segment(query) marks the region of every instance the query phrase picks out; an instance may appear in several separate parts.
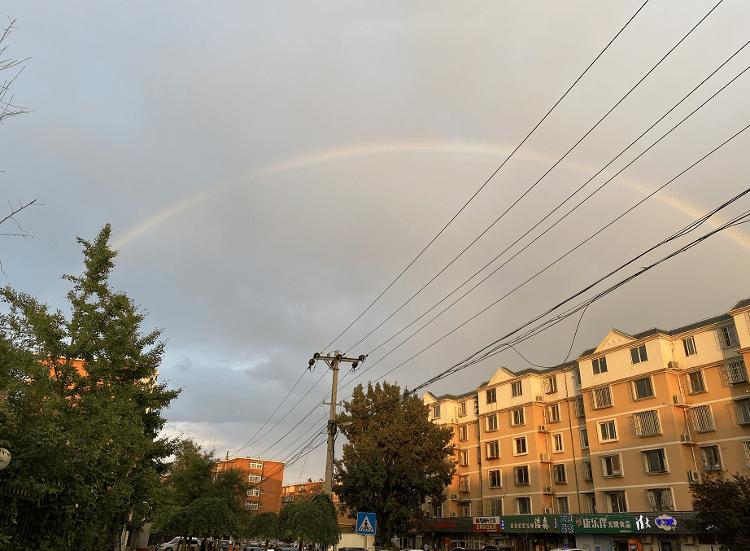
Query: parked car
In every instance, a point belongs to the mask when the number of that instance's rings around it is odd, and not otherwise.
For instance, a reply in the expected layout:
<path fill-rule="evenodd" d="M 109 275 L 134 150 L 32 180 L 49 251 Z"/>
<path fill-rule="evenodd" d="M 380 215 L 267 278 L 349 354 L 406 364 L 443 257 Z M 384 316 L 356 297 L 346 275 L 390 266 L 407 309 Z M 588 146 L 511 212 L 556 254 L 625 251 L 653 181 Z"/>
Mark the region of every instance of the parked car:
<path fill-rule="evenodd" d="M 180 551 L 200 551 L 201 539 L 197 538 L 189 538 L 185 541 L 183 541 Z M 158 546 L 157 547 L 157 551 L 178 551 L 178 545 L 181 539 L 180 537 L 176 537 L 169 541 Z"/>

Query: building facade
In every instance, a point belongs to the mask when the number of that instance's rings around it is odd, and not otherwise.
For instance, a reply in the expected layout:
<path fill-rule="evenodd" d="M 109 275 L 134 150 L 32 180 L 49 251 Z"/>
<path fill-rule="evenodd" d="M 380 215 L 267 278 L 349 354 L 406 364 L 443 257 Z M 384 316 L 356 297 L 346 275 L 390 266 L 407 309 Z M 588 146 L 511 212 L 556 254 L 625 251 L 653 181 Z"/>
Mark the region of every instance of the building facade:
<path fill-rule="evenodd" d="M 746 367 L 750 361 L 750 300 L 741 301 L 725 314 L 671 330 L 654 329 L 631 335 L 613 328 L 596 347 L 582 353 L 577 360 L 551 368 L 514 372 L 500 367 L 491 379 L 466 394 L 437 396 L 427 393 L 423 398 L 433 422 L 454 427 L 456 473 L 442 504 L 426 504 L 427 527 L 445 527 L 434 532 L 437 539 L 449 536 L 451 545 L 477 548 L 484 544 L 515 545 L 517 539 L 500 529 L 489 530 L 459 519 L 483 517 L 516 518 L 567 518 L 580 523 L 575 537 L 541 531 L 534 537 L 539 546 L 571 543 L 604 549 L 628 549 L 634 544 L 628 534 L 587 533 L 582 521 L 590 514 L 609 520 L 609 528 L 622 528 L 621 523 L 633 521 L 633 531 L 651 526 L 650 515 L 665 515 L 657 535 L 645 532 L 637 543 L 647 550 L 697 549 L 697 540 L 682 523 L 679 531 L 668 526 L 692 510 L 689 483 L 716 474 L 750 473 L 750 386 Z"/>
<path fill-rule="evenodd" d="M 217 471 L 221 471 L 235 469 L 241 472 L 249 486 L 243 500 L 244 507 L 252 514 L 264 512 L 280 512 L 282 505 L 282 484 L 284 473 L 284 463 L 246 457 L 220 460 L 217 465 Z"/>
<path fill-rule="evenodd" d="M 309 480 L 308 482 L 282 486 L 282 504 L 300 501 L 308 501 L 316 495 L 324 492 L 324 483 L 322 480 L 316 481 Z"/>

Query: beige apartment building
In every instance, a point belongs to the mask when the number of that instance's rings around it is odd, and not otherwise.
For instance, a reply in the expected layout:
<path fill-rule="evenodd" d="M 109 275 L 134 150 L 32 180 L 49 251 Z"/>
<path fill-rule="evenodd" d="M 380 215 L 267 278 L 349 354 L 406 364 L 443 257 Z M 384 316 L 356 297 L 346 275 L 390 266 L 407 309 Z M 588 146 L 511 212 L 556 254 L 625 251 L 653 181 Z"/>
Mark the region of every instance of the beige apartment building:
<path fill-rule="evenodd" d="M 750 386 L 746 367 L 750 361 L 750 299 L 739 302 L 727 313 L 671 330 L 653 329 L 631 335 L 613 328 L 596 347 L 582 353 L 576 360 L 553 368 L 515 372 L 500 367 L 490 380 L 463 395 L 423 396 L 434 422 L 454 426 L 457 472 L 442 504 L 429 504 L 428 516 L 456 519 L 481 516 L 652 513 L 691 511 L 689 483 L 714 474 L 750 473 Z M 487 543 L 509 543 L 499 534 L 463 534 L 452 539 L 470 548 Z M 692 535 L 678 536 L 665 531 L 664 538 L 675 537 L 674 543 L 691 550 Z M 606 543 L 627 549 L 627 541 L 614 539 Z M 666 541 L 653 549 L 668 549 L 672 543 Z M 466 529 L 469 524 L 453 523 Z"/>

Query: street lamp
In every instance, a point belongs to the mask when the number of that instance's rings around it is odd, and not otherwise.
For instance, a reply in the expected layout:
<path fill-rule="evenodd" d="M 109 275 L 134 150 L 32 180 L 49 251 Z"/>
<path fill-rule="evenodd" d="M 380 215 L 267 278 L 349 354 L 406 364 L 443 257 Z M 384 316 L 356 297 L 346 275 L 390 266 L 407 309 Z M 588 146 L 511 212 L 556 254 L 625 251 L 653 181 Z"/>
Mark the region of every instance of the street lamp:
<path fill-rule="evenodd" d="M 4 470 L 9 464 L 11 460 L 11 454 L 8 450 L 4 448 L 0 448 L 0 471 Z"/>

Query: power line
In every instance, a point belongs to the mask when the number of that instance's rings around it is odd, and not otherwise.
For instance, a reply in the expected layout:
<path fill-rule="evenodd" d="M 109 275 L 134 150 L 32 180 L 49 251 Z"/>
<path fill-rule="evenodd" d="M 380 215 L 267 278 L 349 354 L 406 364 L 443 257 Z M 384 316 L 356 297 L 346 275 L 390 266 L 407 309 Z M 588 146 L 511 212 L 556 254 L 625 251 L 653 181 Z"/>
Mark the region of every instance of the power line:
<path fill-rule="evenodd" d="M 368 354 L 374 353 L 432 311 L 496 261 L 535 229 L 540 226 L 597 176 L 601 173 L 620 157 L 707 81 L 746 47 L 750 41 L 744 44 L 658 119 L 585 182 L 539 220 L 523 234 L 444 297 L 390 337 L 370 350 Z M 551 225 L 525 245 L 499 266 L 490 272 L 449 305 L 448 309 L 456 304 L 530 247 L 605 187 L 663 140 L 750 69 L 749 65 L 700 104 L 643 151 L 595 189 Z M 414 336 L 447 310 L 447 308 L 410 336 Z"/>
<path fill-rule="evenodd" d="M 613 106 L 598 119 L 596 123 L 592 126 L 546 171 L 487 226 L 467 245 L 430 279 L 424 284 L 394 311 L 363 337 L 351 346 L 347 351 L 355 347 L 389 320 L 421 293 L 460 258 L 531 192 L 548 175 L 573 151 L 618 107 L 629 97 L 631 93 L 653 73 L 669 55 L 677 49 L 713 12 L 724 0 L 719 0 L 692 28 L 655 63 L 647 73 L 640 78 Z"/>
<path fill-rule="evenodd" d="M 541 125 L 577 84 L 635 18 L 650 0 L 646 0 L 627 21 L 614 36 L 552 106 L 494 171 L 470 197 L 438 232 L 380 293 L 371 301 L 359 315 L 326 346 L 321 350 L 327 350 L 371 309 L 400 278 L 409 270 L 456 219 L 507 163 Z"/>

